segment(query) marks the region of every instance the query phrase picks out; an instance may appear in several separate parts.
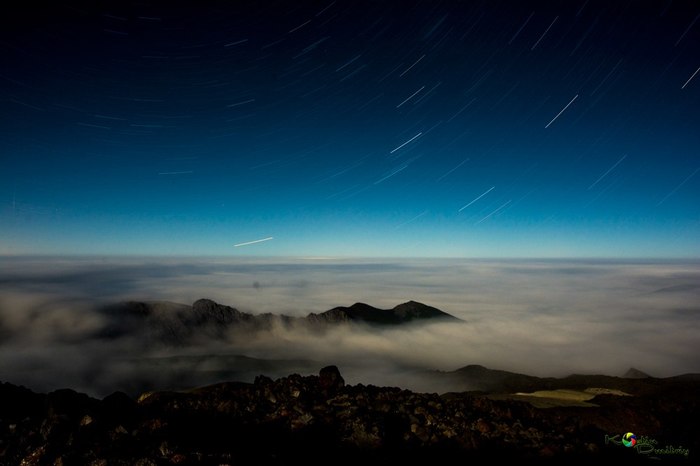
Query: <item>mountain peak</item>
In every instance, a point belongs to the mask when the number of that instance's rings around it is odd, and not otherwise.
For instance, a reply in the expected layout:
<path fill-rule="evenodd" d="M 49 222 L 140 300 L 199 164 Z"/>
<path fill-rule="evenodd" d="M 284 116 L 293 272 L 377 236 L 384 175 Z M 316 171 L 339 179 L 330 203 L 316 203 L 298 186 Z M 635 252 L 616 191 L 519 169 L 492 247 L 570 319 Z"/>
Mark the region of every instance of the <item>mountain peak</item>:
<path fill-rule="evenodd" d="M 412 300 L 398 305 L 393 309 L 393 314 L 405 320 L 421 319 L 432 318 L 442 318 L 457 319 L 457 318 L 438 309 L 419 302 L 413 301 Z"/>
<path fill-rule="evenodd" d="M 631 367 L 631 368 L 627 370 L 623 376 L 623 378 L 639 379 L 652 377 L 648 374 L 644 372 L 633 367 Z"/>
<path fill-rule="evenodd" d="M 208 299 L 199 299 L 193 303 L 192 308 L 193 317 L 196 324 L 212 323 L 219 325 L 226 325 L 237 321 L 249 319 L 251 316 L 241 312 L 234 308 L 216 303 L 215 301 Z"/>
<path fill-rule="evenodd" d="M 358 302 L 348 307 L 337 307 L 320 314 L 313 314 L 309 315 L 308 319 L 316 321 L 334 322 L 343 321 L 357 321 L 371 324 L 392 325 L 400 324 L 415 320 L 438 319 L 460 320 L 455 317 L 436 308 L 414 301 L 409 301 L 398 305 L 392 309 L 379 309 L 365 303 Z"/>
<path fill-rule="evenodd" d="M 349 309 L 355 311 L 375 311 L 380 309 L 378 309 L 365 303 L 360 302 L 356 302 L 347 309 Z"/>

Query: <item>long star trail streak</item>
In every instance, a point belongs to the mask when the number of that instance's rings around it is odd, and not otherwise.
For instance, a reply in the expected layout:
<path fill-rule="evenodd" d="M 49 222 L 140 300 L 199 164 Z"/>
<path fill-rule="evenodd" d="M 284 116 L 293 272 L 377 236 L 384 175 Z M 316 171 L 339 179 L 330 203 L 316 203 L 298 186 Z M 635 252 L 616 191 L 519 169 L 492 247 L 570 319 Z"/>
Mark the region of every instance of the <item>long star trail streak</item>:
<path fill-rule="evenodd" d="M 511 200 L 508 200 L 508 201 L 477 222 L 474 224 L 477 225 L 483 222 L 504 208 L 509 204 L 511 203 Z"/>
<path fill-rule="evenodd" d="M 426 210 L 421 213 L 417 215 L 409 220 L 402 223 L 396 226 L 395 229 L 399 229 L 402 227 L 411 223 L 427 214 L 429 212 Z"/>
<path fill-rule="evenodd" d="M 192 171 L 174 171 L 170 172 L 159 172 L 158 175 L 176 175 L 187 174 L 191 174 L 194 172 Z"/>
<path fill-rule="evenodd" d="M 515 40 L 528 23 L 534 14 L 534 11 L 533 11 L 509 41 L 508 44 L 509 45 Z"/>
<path fill-rule="evenodd" d="M 322 9 L 322 10 L 315 14 L 316 17 L 320 16 L 322 14 L 327 10 L 333 6 L 336 2 L 337 1 L 334 1 L 327 6 Z"/>
<path fill-rule="evenodd" d="M 613 68 L 596 87 L 591 93 L 590 95 L 593 96 L 604 84 L 615 71 L 622 62 L 624 60 L 620 59 Z"/>
<path fill-rule="evenodd" d="M 402 77 L 409 71 L 425 57 L 426 55 L 424 54 L 415 62 L 410 66 L 403 72 L 398 76 L 401 77 Z"/>
<path fill-rule="evenodd" d="M 414 140 L 419 137 L 424 133 L 420 132 L 408 140 L 391 151 L 390 152 L 391 155 Z"/>
<path fill-rule="evenodd" d="M 436 181 L 440 181 L 455 171 L 465 163 L 470 160 L 468 159 L 470 158 L 466 158 L 456 166 L 438 178 Z"/>
<path fill-rule="evenodd" d="M 416 105 L 431 94 L 434 90 L 442 84 L 442 82 L 438 82 L 437 84 L 427 91 L 413 103 Z"/>
<path fill-rule="evenodd" d="M 695 76 L 700 70 L 700 66 L 692 75 L 683 85 L 681 88 L 682 89 L 684 89 L 687 85 Z"/>
<path fill-rule="evenodd" d="M 587 5 L 589 2 L 589 0 L 586 0 L 578 10 L 575 16 L 578 17 L 579 17 L 581 13 Z M 669 4 L 671 3 L 670 1 Z"/>
<path fill-rule="evenodd" d="M 248 39 L 244 39 L 229 43 L 224 45 L 224 47 L 229 47 L 237 45 L 248 42 Z"/>
<path fill-rule="evenodd" d="M 627 154 L 626 154 L 621 158 L 611 167 L 604 173 L 593 183 L 587 188 L 588 190 L 592 189 L 595 185 L 603 179 L 619 165 L 627 156 Z"/>
<path fill-rule="evenodd" d="M 103 129 L 110 130 L 112 129 L 109 127 L 104 126 L 100 125 L 91 124 L 79 122 L 78 121 L 77 125 L 88 127 Z"/>
<path fill-rule="evenodd" d="M 358 54 L 358 55 L 351 59 L 347 62 L 335 70 L 337 72 L 338 72 L 345 68 L 354 62 L 362 56 L 362 54 Z"/>
<path fill-rule="evenodd" d="M 687 177 L 678 185 L 670 192 L 658 203 L 655 205 L 658 207 L 670 197 L 674 194 L 688 181 L 696 174 L 700 171 L 700 167 L 699 167 Z"/>
<path fill-rule="evenodd" d="M 406 99 L 396 106 L 396 108 L 399 108 L 420 92 L 426 87 L 424 86 L 423 86 Z"/>
<path fill-rule="evenodd" d="M 393 171 L 387 175 L 378 180 L 374 182 L 374 185 L 377 185 L 390 178 L 394 176 L 408 167 L 408 165 L 404 165 L 399 168 Z"/>
<path fill-rule="evenodd" d="M 693 20 L 676 42 L 674 45 L 674 47 L 678 46 L 680 42 L 681 42 L 688 32 L 697 21 L 700 17 L 700 12 Z"/>
<path fill-rule="evenodd" d="M 255 99 L 249 99 L 247 100 L 231 104 L 229 104 L 226 106 L 230 108 L 244 105 L 250 103 L 255 102 Z"/>
<path fill-rule="evenodd" d="M 358 73 L 368 65 L 362 65 L 360 66 L 352 72 L 340 79 L 340 82 L 343 82 L 349 79 Z"/>
<path fill-rule="evenodd" d="M 311 22 L 311 20 L 307 20 L 307 21 L 292 29 L 287 33 L 292 33 L 302 28 L 307 25 Z"/>
<path fill-rule="evenodd" d="M 494 189 L 495 189 L 495 186 L 493 186 L 479 196 L 458 210 L 458 212 L 460 212 L 467 208 L 474 203 L 486 195 Z"/>
<path fill-rule="evenodd" d="M 246 242 L 235 244 L 234 243 L 234 247 L 241 247 L 264 242 L 269 241 L 274 239 L 274 237 L 268 237 L 260 239 Z"/>
<path fill-rule="evenodd" d="M 577 99 L 579 95 L 578 94 L 558 113 L 545 127 L 546 130 L 563 112 Z"/>
<path fill-rule="evenodd" d="M 447 121 L 448 123 L 452 121 L 453 120 L 465 110 L 474 103 L 477 99 L 475 98 L 474 97 L 471 101 L 464 106 L 450 118 Z"/>
<path fill-rule="evenodd" d="M 404 63 L 402 62 L 390 71 L 382 76 L 377 82 L 380 83 L 387 79 L 387 78 L 391 76 L 399 69 L 403 66 L 404 66 Z"/>
<path fill-rule="evenodd" d="M 559 16 L 556 16 L 552 22 L 549 26 L 544 32 L 533 46 L 532 45 L 531 51 L 533 51 L 549 31 L 556 21 L 558 20 Z"/>
<path fill-rule="evenodd" d="M 426 132 L 422 134 L 428 134 L 434 129 L 441 125 L 443 122 L 440 120 L 431 127 L 425 131 Z"/>

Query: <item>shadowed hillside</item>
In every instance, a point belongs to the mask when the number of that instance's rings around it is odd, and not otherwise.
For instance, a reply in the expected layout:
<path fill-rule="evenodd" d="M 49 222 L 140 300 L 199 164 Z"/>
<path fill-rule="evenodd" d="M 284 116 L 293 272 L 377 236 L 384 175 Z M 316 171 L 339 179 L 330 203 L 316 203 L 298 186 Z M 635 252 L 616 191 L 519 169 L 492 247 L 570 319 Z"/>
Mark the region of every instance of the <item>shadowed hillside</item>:
<path fill-rule="evenodd" d="M 661 379 L 637 392 L 633 387 L 641 381 L 630 379 L 627 387 L 640 394 L 631 396 L 595 395 L 591 407 L 566 407 L 538 408 L 527 402 L 472 393 L 422 394 L 396 388 L 346 384 L 336 366 L 324 367 L 317 376 L 292 375 L 275 380 L 259 375 L 252 384 L 228 382 L 185 391 L 144 393 L 136 400 L 118 392 L 99 400 L 65 389 L 41 395 L 9 384 L 0 384 L 0 464 L 46 465 L 55 464 L 165 465 L 175 464 L 295 464 L 321 461 L 333 464 L 384 464 L 390 463 L 412 464 L 506 460 L 537 464 L 549 461 L 570 464 L 588 464 L 599 461 L 637 462 L 654 459 L 691 464 L 697 457 L 700 434 L 696 420 L 700 412 L 699 393 L 700 383 L 697 377 Z M 457 371 L 508 383 L 511 377 L 536 385 L 526 377 L 474 366 Z M 638 435 L 638 447 L 626 448 L 620 444 L 621 434 L 632 431 Z M 546 380 L 554 386 L 583 383 L 582 378 Z M 588 378 L 597 383 L 616 378 Z"/>

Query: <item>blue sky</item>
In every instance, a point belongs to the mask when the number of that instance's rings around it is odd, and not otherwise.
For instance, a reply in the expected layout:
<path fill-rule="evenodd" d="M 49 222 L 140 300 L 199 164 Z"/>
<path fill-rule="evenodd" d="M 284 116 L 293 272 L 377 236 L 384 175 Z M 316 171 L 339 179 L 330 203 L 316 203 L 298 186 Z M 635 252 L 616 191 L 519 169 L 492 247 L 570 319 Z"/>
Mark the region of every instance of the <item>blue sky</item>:
<path fill-rule="evenodd" d="M 5 15 L 0 53 L 5 66 L 0 76 L 0 254 L 35 254 L 528 257 L 698 257 L 700 253 L 700 115 L 699 6 L 680 2 L 622 5 L 591 1 L 550 4 L 539 2 L 240 2 L 226 7 L 103 6 L 66 3 Z M 275 239 L 240 247 L 233 245 L 270 237 Z"/>

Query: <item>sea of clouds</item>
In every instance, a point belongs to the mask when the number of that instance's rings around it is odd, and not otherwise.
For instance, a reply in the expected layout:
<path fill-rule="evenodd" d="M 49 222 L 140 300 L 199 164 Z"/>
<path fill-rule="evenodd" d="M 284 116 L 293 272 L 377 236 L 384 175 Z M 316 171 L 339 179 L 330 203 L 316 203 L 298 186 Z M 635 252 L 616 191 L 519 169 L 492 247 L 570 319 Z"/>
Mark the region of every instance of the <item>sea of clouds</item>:
<path fill-rule="evenodd" d="M 285 258 L 72 258 L 4 257 L 0 262 L 0 379 L 44 391 L 67 386 L 99 396 L 119 388 L 133 391 L 210 383 L 226 374 L 250 381 L 257 369 L 220 366 L 238 364 L 235 359 L 215 359 L 211 355 L 241 355 L 263 359 L 305 361 L 268 369 L 271 375 L 282 375 L 288 367 L 314 368 L 326 364 L 338 364 L 349 383 L 397 384 L 413 388 L 428 385 L 410 375 L 421 369 L 454 370 L 469 363 L 541 376 L 563 376 L 572 373 L 622 374 L 631 366 L 660 377 L 700 371 L 700 263 L 691 261 L 366 259 Z M 201 340 L 187 347 L 144 346 L 127 335 L 111 339 L 94 338 L 107 323 L 105 315 L 97 311 L 101 306 L 127 300 L 190 303 L 205 297 L 249 313 L 271 313 L 301 316 L 359 302 L 387 309 L 409 300 L 420 301 L 463 319 L 463 323 L 442 322 L 381 329 L 338 327 L 320 335 L 301 326 L 279 327 L 243 338 L 238 334 L 222 340 Z M 197 365 L 182 362 L 199 356 Z"/>

